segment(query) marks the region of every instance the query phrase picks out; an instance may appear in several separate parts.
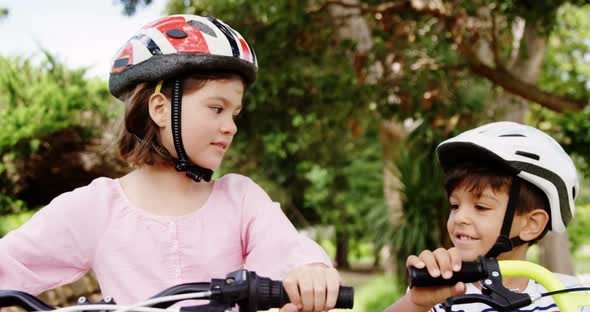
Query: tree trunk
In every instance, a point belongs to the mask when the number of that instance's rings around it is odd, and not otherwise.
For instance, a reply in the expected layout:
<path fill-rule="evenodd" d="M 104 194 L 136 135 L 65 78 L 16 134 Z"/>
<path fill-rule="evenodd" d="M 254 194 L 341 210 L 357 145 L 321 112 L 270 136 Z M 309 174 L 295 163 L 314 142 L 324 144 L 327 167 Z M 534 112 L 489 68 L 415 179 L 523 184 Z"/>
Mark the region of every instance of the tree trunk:
<path fill-rule="evenodd" d="M 570 248 L 568 232 L 560 233 L 549 232 L 540 242 L 540 261 L 542 265 L 551 271 L 563 274 L 574 275 L 574 268 L 569 249 Z"/>
<path fill-rule="evenodd" d="M 531 24 L 527 24 L 523 27 L 513 27 L 514 37 L 520 39 L 517 44 L 518 50 L 508 62 L 508 69 L 512 74 L 517 75 L 523 81 L 529 83 L 535 83 L 538 79 L 543 60 L 547 42 L 546 36 L 541 33 L 539 27 Z M 530 104 L 522 98 L 501 90 L 496 97 L 494 105 L 489 105 L 492 109 L 490 116 L 496 120 L 506 120 L 524 123 L 525 114 Z M 518 20 L 514 23 L 517 25 L 524 23 L 522 20 Z"/>
<path fill-rule="evenodd" d="M 379 137 L 381 148 L 383 166 L 384 192 L 385 203 L 389 213 L 389 221 L 393 226 L 399 222 L 403 216 L 403 209 L 401 194 L 401 190 L 403 186 L 400 180 L 400 176 L 395 161 L 398 157 L 398 147 L 403 141 L 407 134 L 403 126 L 393 120 L 385 120 L 380 123 Z"/>
<path fill-rule="evenodd" d="M 336 231 L 336 250 L 335 261 L 339 269 L 350 269 L 350 264 L 348 260 L 349 245 L 348 242 L 348 236 L 345 231 Z"/>
<path fill-rule="evenodd" d="M 523 28 L 514 27 L 514 31 L 523 30 L 519 48 L 519 53 L 514 55 L 513 59 L 509 60 L 509 71 L 518 76 L 525 82 L 531 83 L 535 83 L 538 79 L 542 64 L 547 43 L 547 36 L 541 33 L 539 25 L 526 24 Z M 569 247 L 569 240 L 567 234 L 550 233 L 540 241 L 541 255 L 540 260 L 542 265 L 551 271 L 572 275 L 574 272 Z M 507 120 L 523 123 L 525 118 L 525 114 L 530 104 L 525 100 L 516 96 L 500 90 L 495 102 L 492 106 L 491 117 L 495 120 Z M 520 37 L 518 33 L 514 33 L 516 38 Z M 522 21 L 518 21 L 515 23 L 522 23 Z"/>
<path fill-rule="evenodd" d="M 399 147 L 408 133 L 401 124 L 393 120 L 385 120 L 380 123 L 379 134 L 383 166 L 383 181 L 385 205 L 387 206 L 389 223 L 394 227 L 403 217 L 403 206 L 401 190 L 403 186 L 400 179 L 400 174 L 396 166 L 395 160 L 398 159 Z M 389 247 L 385 247 L 381 252 L 384 270 L 389 273 L 396 272 L 398 264 L 395 259 Z"/>
<path fill-rule="evenodd" d="M 340 22 L 338 32 L 340 39 L 349 39 L 356 42 L 356 50 L 351 57 L 354 66 L 356 70 L 357 78 L 360 83 L 371 83 L 378 80 L 379 70 L 372 70 L 365 74 L 365 55 L 371 48 L 373 44 L 369 27 L 359 8 L 354 6 L 354 4 L 359 4 L 359 0 L 344 0 L 343 2 L 353 5 L 352 7 L 340 6 L 329 6 L 331 15 Z M 389 219 L 393 226 L 401 216 L 402 210 L 400 192 L 401 185 L 398 172 L 394 162 L 394 156 L 398 146 L 405 136 L 405 132 L 402 126 L 394 121 L 385 121 L 381 124 L 379 135 L 382 150 L 384 189 L 385 200 L 389 213 Z M 394 272 L 395 268 L 394 260 L 389 250 L 384 249 L 377 252 L 386 271 Z M 347 249 L 347 241 L 345 242 L 343 238 L 337 238 L 337 252 L 336 261 L 339 266 L 344 262 L 348 268 L 348 262 L 343 250 Z"/>

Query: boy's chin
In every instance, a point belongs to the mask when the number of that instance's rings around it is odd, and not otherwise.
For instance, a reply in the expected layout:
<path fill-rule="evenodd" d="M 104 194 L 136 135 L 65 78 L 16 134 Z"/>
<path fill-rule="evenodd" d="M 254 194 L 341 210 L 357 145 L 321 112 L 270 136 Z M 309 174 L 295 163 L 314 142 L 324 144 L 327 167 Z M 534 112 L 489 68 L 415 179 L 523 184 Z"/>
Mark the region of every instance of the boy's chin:
<path fill-rule="evenodd" d="M 459 253 L 461 256 L 461 260 L 467 262 L 471 262 L 476 261 L 480 254 L 479 252 L 472 250 L 463 250 L 459 249 Z"/>

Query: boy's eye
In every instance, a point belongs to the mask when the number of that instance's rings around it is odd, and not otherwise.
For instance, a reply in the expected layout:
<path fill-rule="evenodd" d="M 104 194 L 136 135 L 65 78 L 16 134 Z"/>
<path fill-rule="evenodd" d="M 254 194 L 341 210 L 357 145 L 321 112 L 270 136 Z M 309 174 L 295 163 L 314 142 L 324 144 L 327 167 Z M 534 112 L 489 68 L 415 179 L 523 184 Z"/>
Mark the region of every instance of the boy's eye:
<path fill-rule="evenodd" d="M 480 205 L 475 205 L 475 208 L 478 210 L 484 211 L 485 210 L 489 210 L 490 208 Z"/>

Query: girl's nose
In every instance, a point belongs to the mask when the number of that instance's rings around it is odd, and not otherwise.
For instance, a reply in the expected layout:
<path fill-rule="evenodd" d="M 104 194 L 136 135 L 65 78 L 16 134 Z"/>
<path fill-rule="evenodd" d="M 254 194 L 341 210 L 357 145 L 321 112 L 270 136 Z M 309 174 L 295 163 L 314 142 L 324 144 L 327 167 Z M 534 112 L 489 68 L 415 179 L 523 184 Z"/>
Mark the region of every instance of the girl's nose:
<path fill-rule="evenodd" d="M 222 125 L 221 130 L 224 134 L 230 135 L 234 135 L 237 131 L 237 126 L 232 116 L 229 120 L 224 121 Z"/>

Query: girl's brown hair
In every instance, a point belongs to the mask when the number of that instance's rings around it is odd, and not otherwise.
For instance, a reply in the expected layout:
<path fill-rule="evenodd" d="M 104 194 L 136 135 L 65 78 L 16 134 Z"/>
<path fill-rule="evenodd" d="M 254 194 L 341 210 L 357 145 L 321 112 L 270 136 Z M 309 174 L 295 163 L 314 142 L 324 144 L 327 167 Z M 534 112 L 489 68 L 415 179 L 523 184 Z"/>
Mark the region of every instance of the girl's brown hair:
<path fill-rule="evenodd" d="M 125 104 L 125 112 L 124 119 L 120 128 L 118 138 L 118 147 L 121 158 L 132 166 L 137 167 L 148 165 L 161 165 L 172 166 L 176 163 L 174 157 L 167 152 L 163 147 L 159 132 L 159 127 L 152 119 L 149 113 L 149 100 L 152 94 L 154 94 L 157 82 L 144 82 L 138 84 L 132 89 L 128 91 L 122 100 Z M 187 84 L 185 82 L 184 92 L 191 91 L 196 91 L 204 87 L 207 82 L 215 80 L 224 80 L 236 78 L 244 80 L 242 77 L 232 73 L 211 73 L 191 75 L 183 78 L 185 81 L 189 79 L 196 81 L 190 84 L 190 89 L 187 88 Z M 160 92 L 167 98 L 171 98 L 173 79 L 164 81 Z"/>

